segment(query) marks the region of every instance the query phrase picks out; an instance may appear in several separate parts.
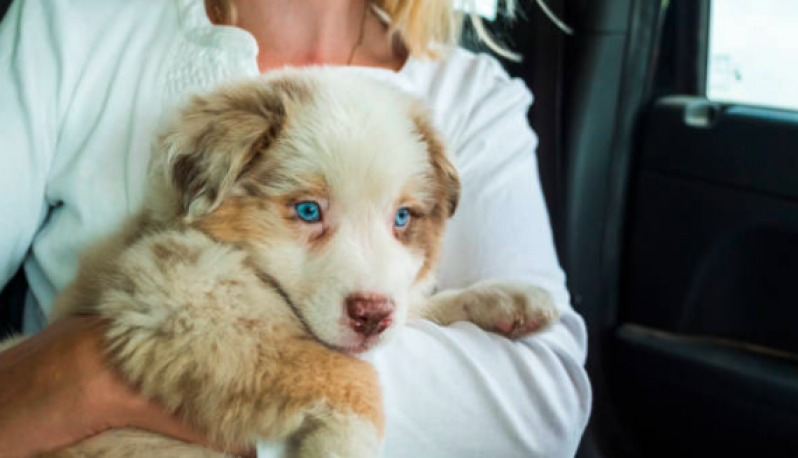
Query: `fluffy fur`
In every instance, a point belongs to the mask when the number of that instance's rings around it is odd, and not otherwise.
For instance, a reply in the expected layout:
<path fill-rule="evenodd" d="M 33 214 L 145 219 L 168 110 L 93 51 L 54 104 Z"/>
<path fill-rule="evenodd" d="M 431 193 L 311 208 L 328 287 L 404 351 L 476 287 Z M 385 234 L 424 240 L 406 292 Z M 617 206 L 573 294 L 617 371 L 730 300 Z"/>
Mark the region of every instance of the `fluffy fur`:
<path fill-rule="evenodd" d="M 389 339 L 412 312 L 444 324 L 470 319 L 486 329 L 517 337 L 543 328 L 557 316 L 547 294 L 534 286 L 502 282 L 487 282 L 464 290 L 429 296 L 445 223 L 458 206 L 459 180 L 440 139 L 418 102 L 397 90 L 341 69 L 286 70 L 266 78 L 231 85 L 194 99 L 171 124 L 154 153 L 148 197 L 143 209 L 113 236 L 88 250 L 76 279 L 57 300 L 55 318 L 77 313 L 101 315 L 108 322 L 106 343 L 110 361 L 130 383 L 218 443 L 230 445 L 254 444 L 257 439 L 291 440 L 295 457 L 377 457 L 385 423 L 376 375 L 370 365 L 353 356 Z M 218 456 L 215 452 L 148 433 L 124 429 L 105 433 L 49 456 L 66 457 L 91 456 L 115 457 Z M 368 335 L 356 332 L 345 306 L 353 295 L 384 296 L 392 308 L 384 332 Z M 297 216 L 297 203 L 318 202 L 323 216 L 319 222 L 305 222 Z M 409 208 L 410 222 L 403 228 L 393 223 L 399 208 Z"/>

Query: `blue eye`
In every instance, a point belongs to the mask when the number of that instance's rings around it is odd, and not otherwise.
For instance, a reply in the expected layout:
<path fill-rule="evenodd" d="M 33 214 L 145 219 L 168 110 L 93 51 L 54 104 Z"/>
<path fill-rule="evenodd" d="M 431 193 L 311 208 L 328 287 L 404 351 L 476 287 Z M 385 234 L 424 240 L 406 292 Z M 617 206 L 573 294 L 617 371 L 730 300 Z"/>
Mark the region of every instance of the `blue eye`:
<path fill-rule="evenodd" d="M 295 210 L 300 219 L 306 222 L 317 222 L 321 220 L 321 209 L 317 203 L 308 201 L 309 202 L 300 202 L 295 205 Z"/>
<path fill-rule="evenodd" d="M 409 210 L 406 208 L 401 208 L 397 211 L 394 222 L 395 226 L 401 228 L 406 226 L 409 220 L 410 216 Z"/>

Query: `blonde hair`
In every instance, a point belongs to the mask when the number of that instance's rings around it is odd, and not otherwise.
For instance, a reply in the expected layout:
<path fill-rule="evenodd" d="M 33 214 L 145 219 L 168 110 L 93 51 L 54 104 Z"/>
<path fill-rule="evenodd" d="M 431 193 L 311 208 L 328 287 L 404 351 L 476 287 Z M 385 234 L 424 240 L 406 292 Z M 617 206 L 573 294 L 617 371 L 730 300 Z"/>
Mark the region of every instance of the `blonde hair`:
<path fill-rule="evenodd" d="M 385 12 L 390 19 L 391 32 L 399 36 L 413 57 L 437 57 L 434 47 L 438 44 L 455 45 L 459 43 L 462 33 L 465 15 L 468 16 L 478 38 L 496 53 L 510 59 L 518 59 L 519 56 L 500 44 L 487 30 L 481 18 L 474 12 L 476 0 L 462 0 L 463 6 L 472 13 L 464 13 L 455 9 L 453 0 L 371 0 L 374 4 Z M 505 0 L 503 15 L 511 20 L 515 18 L 516 0 Z"/>
<path fill-rule="evenodd" d="M 412 57 L 434 58 L 439 56 L 435 48 L 439 45 L 457 45 L 461 38 L 465 16 L 469 16 L 469 20 L 476 33 L 477 38 L 498 54 L 509 59 L 517 60 L 519 56 L 500 44 L 487 30 L 482 20 L 474 11 L 475 0 L 462 0 L 463 5 L 472 13 L 464 13 L 455 7 L 454 0 L 365 0 L 371 2 L 384 13 L 389 21 L 391 34 L 399 37 Z M 215 0 L 208 3 L 213 22 L 221 24 L 235 24 L 236 14 L 233 0 Z M 515 19 L 516 0 L 504 0 L 503 16 L 510 19 Z"/>

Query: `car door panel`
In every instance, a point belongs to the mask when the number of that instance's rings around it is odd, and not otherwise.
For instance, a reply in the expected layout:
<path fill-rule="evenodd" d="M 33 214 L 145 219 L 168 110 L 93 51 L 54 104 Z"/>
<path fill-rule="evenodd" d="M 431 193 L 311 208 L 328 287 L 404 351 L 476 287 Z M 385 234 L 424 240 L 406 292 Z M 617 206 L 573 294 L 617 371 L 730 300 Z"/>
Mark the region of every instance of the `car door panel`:
<path fill-rule="evenodd" d="M 798 348 L 796 284 L 798 280 L 798 114 L 749 107 L 713 105 L 698 97 L 672 97 L 657 101 L 645 116 L 631 190 L 619 329 L 616 333 L 611 386 L 623 420 L 645 456 L 798 456 Z"/>
<path fill-rule="evenodd" d="M 666 333 L 632 325 L 623 325 L 617 333 L 614 386 L 615 398 L 624 416 L 624 423 L 639 447 L 639 457 L 798 457 L 798 437 L 795 430 L 798 419 L 798 377 L 794 359 L 755 348 L 748 348 L 723 340 L 686 337 L 680 334 Z"/>

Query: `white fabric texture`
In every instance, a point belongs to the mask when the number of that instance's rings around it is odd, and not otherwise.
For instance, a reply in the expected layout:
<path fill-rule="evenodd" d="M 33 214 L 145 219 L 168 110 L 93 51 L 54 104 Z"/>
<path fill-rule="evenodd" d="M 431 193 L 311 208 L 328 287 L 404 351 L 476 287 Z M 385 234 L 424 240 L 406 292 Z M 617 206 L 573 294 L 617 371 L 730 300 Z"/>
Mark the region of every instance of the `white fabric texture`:
<path fill-rule="evenodd" d="M 450 148 L 463 184 L 461 204 L 447 231 L 440 273 L 440 289 L 464 287 L 487 278 L 510 278 L 540 284 L 551 292 L 563 317 L 547 332 L 515 343 L 463 322 L 445 329 L 426 322 L 412 323 L 396 340 L 366 356 L 378 369 L 384 389 L 388 423 L 384 457 L 573 457 L 590 412 L 591 390 L 585 371 L 586 339 L 584 324 L 571 307 L 563 273 L 558 262 L 537 171 L 536 138 L 525 117 L 533 98 L 522 82 L 510 79 L 494 59 L 455 48 L 439 61 L 410 60 L 400 72 L 359 68 L 403 87 L 426 100 Z M 15 0 L 0 28 L 0 284 L 5 284 L 23 261 L 31 287 L 25 314 L 26 332 L 35 332 L 43 326 L 56 294 L 76 276 L 79 252 L 97 238 L 111 231 L 140 205 L 152 139 L 166 113 L 190 92 L 211 88 L 223 80 L 257 75 L 257 43 L 246 30 L 210 25 L 201 0 L 25 0 Z M 281 457 L 280 447 L 262 446 L 258 456 Z"/>

